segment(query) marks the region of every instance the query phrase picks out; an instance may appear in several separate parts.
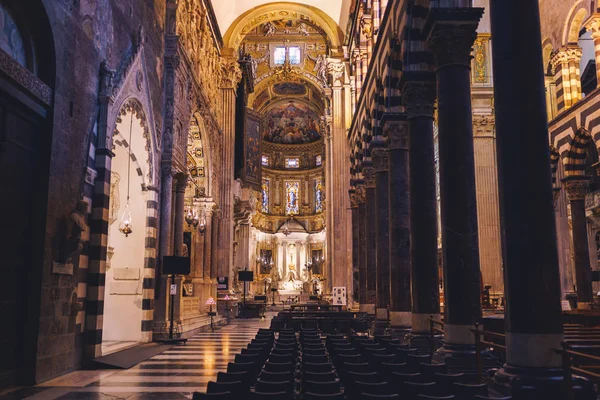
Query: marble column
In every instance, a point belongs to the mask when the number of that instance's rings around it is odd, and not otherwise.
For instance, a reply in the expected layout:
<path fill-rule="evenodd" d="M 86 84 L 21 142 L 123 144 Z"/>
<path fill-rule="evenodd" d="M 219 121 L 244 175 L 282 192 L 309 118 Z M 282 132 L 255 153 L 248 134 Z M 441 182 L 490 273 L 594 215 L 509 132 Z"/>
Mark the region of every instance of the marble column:
<path fill-rule="evenodd" d="M 174 219 L 174 230 L 173 235 L 174 249 L 173 253 L 177 256 L 183 256 L 183 235 L 184 227 L 185 205 L 185 189 L 187 185 L 187 177 L 183 176 L 178 176 L 174 189 L 175 193 L 175 212 L 173 217 Z"/>
<path fill-rule="evenodd" d="M 409 124 L 410 217 L 410 244 L 412 295 L 412 334 L 429 334 L 429 318 L 433 315 L 434 319 L 440 320 L 438 256 L 438 245 L 437 241 L 438 231 L 435 167 L 434 157 L 433 108 L 435 97 L 435 79 L 432 75 L 430 82 L 408 82 L 404 84 L 402 94 Z"/>
<path fill-rule="evenodd" d="M 237 255 L 236 259 L 239 266 L 243 269 L 248 267 L 248 270 L 252 270 L 252 265 L 250 265 L 250 226 L 248 221 L 243 221 L 238 225 L 239 229 L 238 234 L 238 244 Z"/>
<path fill-rule="evenodd" d="M 364 215 L 365 245 L 365 253 L 366 285 L 366 301 L 364 305 L 364 311 L 370 314 L 375 314 L 375 308 L 377 297 L 377 286 L 376 282 L 377 276 L 377 267 L 376 263 L 377 259 L 376 250 L 376 217 L 375 180 L 375 173 L 373 167 L 365 162 L 363 162 L 363 174 L 365 182 L 365 211 Z"/>
<path fill-rule="evenodd" d="M 358 246 L 359 250 L 358 255 L 359 283 L 359 297 L 358 295 L 359 309 L 362 312 L 367 312 L 365 306 L 367 303 L 367 278 L 366 257 L 365 212 L 365 190 L 363 185 L 357 187 L 357 201 L 358 205 L 357 207 L 358 231 Z"/>
<path fill-rule="evenodd" d="M 221 215 L 220 211 L 214 211 L 212 217 L 211 236 L 212 236 L 210 241 L 211 245 L 210 260 L 210 277 L 212 281 L 216 280 L 217 276 L 229 276 L 229 284 L 233 283 L 233 277 L 228 271 L 218 266 L 222 265 L 223 261 L 219 256 L 218 246 L 217 245 L 219 236 L 219 232 L 221 228 Z M 224 270 L 225 274 L 221 275 Z"/>
<path fill-rule="evenodd" d="M 588 191 L 590 177 L 586 176 L 571 176 L 563 179 L 571 209 L 572 233 L 574 260 L 578 305 L 578 309 L 591 309 L 593 300 L 592 291 L 590 258 L 588 244 L 588 237 L 585 204 L 585 197 Z"/>
<path fill-rule="evenodd" d="M 501 0 L 490 0 L 493 61 L 498 169 L 506 301 L 505 317 L 506 337 L 506 365 L 493 377 L 497 384 L 533 386 L 539 393 L 528 393 L 530 398 L 566 398 L 566 393 L 560 393 L 562 386 L 561 356 L 553 350 L 560 347 L 563 336 L 560 297 L 560 281 L 554 213 L 548 131 L 544 90 L 539 8 L 538 0 L 524 0 L 517 2 Z M 552 397 L 545 397 L 545 389 L 552 393 Z"/>
<path fill-rule="evenodd" d="M 385 148 L 378 147 L 371 150 L 371 154 L 375 172 L 375 207 L 376 216 L 375 220 L 376 230 L 376 279 L 377 283 L 376 288 L 377 292 L 376 311 L 377 319 L 383 320 L 387 320 L 387 309 L 390 304 L 390 251 L 389 228 L 389 183 L 388 160 L 388 150 Z"/>
<path fill-rule="evenodd" d="M 350 193 L 352 215 L 352 273 L 353 279 L 352 298 L 353 302 L 358 303 L 359 299 L 360 286 L 359 267 L 360 252 L 359 239 L 359 233 L 360 227 L 358 204 L 356 190 L 351 188 Z"/>
<path fill-rule="evenodd" d="M 390 312 L 391 326 L 398 328 L 409 328 L 412 323 L 411 281 L 410 242 L 410 217 L 409 158 L 408 125 L 405 114 L 390 115 L 388 120 L 384 115 L 383 130 L 388 142 L 389 162 L 389 212 L 390 280 L 391 291 Z"/>
<path fill-rule="evenodd" d="M 596 66 L 597 87 L 600 87 L 600 13 L 594 13 L 588 20 L 585 27 L 589 31 L 591 31 L 591 37 L 593 41 L 594 45 L 595 54 L 594 55 Z"/>
<path fill-rule="evenodd" d="M 213 250 L 212 245 L 212 241 L 213 219 L 213 215 L 212 211 L 206 211 L 205 215 L 206 221 L 206 229 L 203 235 L 204 244 L 203 261 L 203 277 L 205 283 L 211 283 L 211 272 L 212 252 Z M 231 286 L 231 281 L 229 283 Z"/>
<path fill-rule="evenodd" d="M 477 26 L 483 12 L 483 8 L 436 8 L 431 10 L 428 20 L 428 34 L 427 43 L 436 60 L 439 133 L 439 158 L 444 288 L 445 306 L 444 347 L 441 353 L 446 357 L 474 351 L 474 334 L 470 331 L 481 318 L 481 283 L 473 142 L 470 76 L 471 48 L 476 37 Z"/>

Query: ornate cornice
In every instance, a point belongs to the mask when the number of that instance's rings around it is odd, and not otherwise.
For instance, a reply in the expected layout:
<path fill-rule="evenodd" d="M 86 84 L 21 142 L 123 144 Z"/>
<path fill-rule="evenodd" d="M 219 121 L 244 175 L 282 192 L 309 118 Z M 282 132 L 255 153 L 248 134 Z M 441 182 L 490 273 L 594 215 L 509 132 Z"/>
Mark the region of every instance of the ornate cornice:
<path fill-rule="evenodd" d="M 2 71 L 12 79 L 22 86 L 39 100 L 49 107 L 52 103 L 52 97 L 53 93 L 52 89 L 40 80 L 32 73 L 20 64 L 13 58 L 2 50 L 0 48 L 0 70 Z"/>

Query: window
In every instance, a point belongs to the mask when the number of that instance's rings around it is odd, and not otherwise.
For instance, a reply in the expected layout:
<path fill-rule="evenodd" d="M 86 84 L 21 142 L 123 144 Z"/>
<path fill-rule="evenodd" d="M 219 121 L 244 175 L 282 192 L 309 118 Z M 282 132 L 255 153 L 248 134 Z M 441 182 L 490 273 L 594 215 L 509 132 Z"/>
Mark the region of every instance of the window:
<path fill-rule="evenodd" d="M 263 155 L 262 158 L 262 165 L 265 166 L 269 166 L 269 157 Z"/>
<path fill-rule="evenodd" d="M 296 65 L 300 64 L 301 60 L 301 55 L 300 48 L 296 46 L 292 47 L 289 47 L 288 50 L 290 64 L 295 65 Z"/>
<path fill-rule="evenodd" d="M 261 212 L 266 213 L 270 212 L 269 211 L 269 180 L 267 179 L 262 179 L 261 192 L 262 190 L 262 199 Z"/>
<path fill-rule="evenodd" d="M 299 212 L 298 198 L 299 190 L 299 181 L 293 182 L 286 182 L 286 214 L 289 215 L 298 214 Z"/>
<path fill-rule="evenodd" d="M 274 64 L 279 65 L 283 65 L 285 61 L 286 55 L 286 51 L 285 47 L 277 47 L 274 49 L 273 56 Z"/>
<path fill-rule="evenodd" d="M 316 166 L 321 166 L 322 164 L 322 157 L 321 155 L 317 155 L 315 159 L 315 162 Z"/>
<path fill-rule="evenodd" d="M 315 182 L 315 213 L 319 213 L 323 212 L 323 188 L 321 179 L 316 179 Z"/>
<path fill-rule="evenodd" d="M 299 168 L 299 158 L 286 158 L 285 161 L 285 167 L 288 168 Z"/>
<path fill-rule="evenodd" d="M 0 21 L 4 23 L 0 27 L 0 48 L 16 60 L 18 63 L 27 68 L 27 60 L 25 47 L 23 37 L 17 26 L 15 21 L 9 12 L 0 3 Z"/>

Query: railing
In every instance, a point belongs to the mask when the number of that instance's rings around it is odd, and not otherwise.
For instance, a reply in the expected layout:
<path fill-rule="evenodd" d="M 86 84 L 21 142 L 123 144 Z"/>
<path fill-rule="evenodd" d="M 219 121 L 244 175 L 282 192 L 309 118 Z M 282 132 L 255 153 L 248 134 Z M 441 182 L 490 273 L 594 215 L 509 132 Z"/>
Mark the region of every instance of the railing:
<path fill-rule="evenodd" d="M 574 372 L 585 377 L 594 383 L 599 384 L 600 382 L 600 374 L 588 370 L 594 368 L 600 368 L 600 357 L 587 354 L 572 350 L 569 349 L 569 344 L 565 342 L 562 342 L 562 349 L 554 349 L 554 351 L 561 355 L 562 359 L 563 377 L 567 387 L 568 400 L 575 400 L 575 395 L 573 389 L 573 383 L 572 376 Z M 599 365 L 581 365 L 576 367 L 572 365 L 572 357 L 575 356 L 582 359 L 599 363 Z"/>
<path fill-rule="evenodd" d="M 433 358 L 435 351 L 435 337 L 436 333 L 444 335 L 444 324 L 443 322 L 434 320 L 433 315 L 430 315 L 429 321 L 430 329 L 430 360 L 433 360 Z M 436 328 L 436 326 L 442 327 L 441 328 Z"/>
<path fill-rule="evenodd" d="M 483 364 L 482 353 L 484 346 L 497 348 L 506 353 L 506 346 L 495 342 L 483 340 L 487 336 L 494 338 L 502 339 L 504 341 L 506 336 L 503 334 L 493 332 L 485 331 L 481 328 L 479 323 L 475 323 L 475 328 L 470 331 L 474 333 L 475 339 L 476 370 L 478 384 L 479 383 L 483 383 Z"/>

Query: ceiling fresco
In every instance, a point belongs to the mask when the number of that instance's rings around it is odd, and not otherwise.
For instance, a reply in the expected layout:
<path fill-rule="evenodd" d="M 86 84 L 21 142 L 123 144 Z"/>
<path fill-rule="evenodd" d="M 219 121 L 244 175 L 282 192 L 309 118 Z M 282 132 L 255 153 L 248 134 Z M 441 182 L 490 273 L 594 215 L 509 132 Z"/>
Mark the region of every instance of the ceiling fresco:
<path fill-rule="evenodd" d="M 285 103 L 281 103 L 275 106 L 268 111 L 265 116 L 266 127 L 264 132 L 263 139 L 269 142 L 288 144 L 303 144 L 318 141 L 321 137 L 319 129 L 319 116 L 305 104 L 292 101 Z"/>

